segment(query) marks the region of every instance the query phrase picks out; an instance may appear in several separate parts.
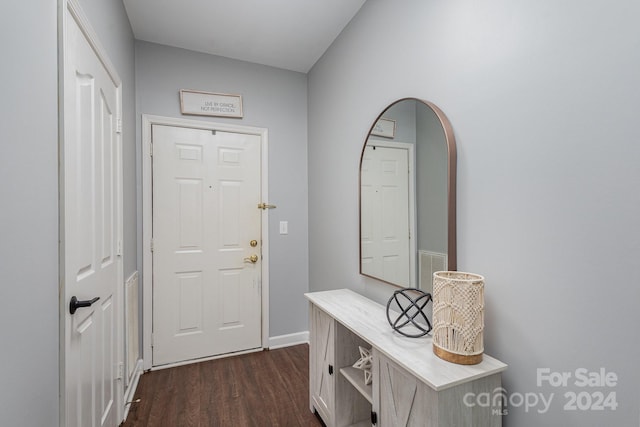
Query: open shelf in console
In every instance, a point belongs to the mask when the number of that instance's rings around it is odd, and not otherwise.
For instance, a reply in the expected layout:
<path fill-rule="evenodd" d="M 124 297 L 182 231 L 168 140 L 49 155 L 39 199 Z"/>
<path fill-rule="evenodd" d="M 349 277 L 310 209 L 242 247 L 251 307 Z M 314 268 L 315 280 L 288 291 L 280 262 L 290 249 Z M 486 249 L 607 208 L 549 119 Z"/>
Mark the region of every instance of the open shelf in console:
<path fill-rule="evenodd" d="M 360 347 L 371 349 L 371 345 L 342 324 L 335 322 L 335 344 L 334 348 L 335 362 L 335 396 L 341 396 L 335 402 L 335 421 L 327 423 L 327 425 L 340 426 L 360 426 L 364 425 L 371 426 L 372 398 L 372 389 L 370 385 L 367 392 L 367 388 L 364 384 L 364 371 L 351 366 L 361 357 Z"/>
<path fill-rule="evenodd" d="M 346 367 L 340 369 L 340 373 L 350 382 L 357 391 L 365 397 L 369 403 L 373 403 L 372 392 L 372 386 L 370 383 L 369 385 L 365 384 L 364 376 L 364 372 L 360 369 L 352 367 Z"/>
<path fill-rule="evenodd" d="M 373 403 L 373 387 L 369 384 L 365 384 L 364 379 L 364 372 L 360 369 L 349 366 L 348 367 L 340 369 L 340 373 L 347 379 L 355 389 L 369 401 L 369 403 Z"/>

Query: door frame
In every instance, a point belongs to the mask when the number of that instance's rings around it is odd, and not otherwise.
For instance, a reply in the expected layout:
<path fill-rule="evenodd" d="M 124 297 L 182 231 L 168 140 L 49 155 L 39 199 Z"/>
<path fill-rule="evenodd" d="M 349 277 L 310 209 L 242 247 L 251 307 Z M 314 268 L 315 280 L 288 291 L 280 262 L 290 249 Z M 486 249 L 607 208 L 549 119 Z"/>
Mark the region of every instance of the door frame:
<path fill-rule="evenodd" d="M 142 114 L 142 231 L 142 274 L 143 304 L 143 370 L 149 370 L 153 368 L 152 363 L 153 289 L 153 262 L 151 244 L 153 219 L 152 214 L 152 164 L 151 147 L 152 125 L 161 125 L 218 131 L 256 135 L 261 138 L 261 202 L 268 203 L 268 132 L 267 128 L 262 128 L 189 119 Z M 269 337 L 269 209 L 263 211 L 261 220 L 262 250 L 261 292 L 262 310 L 261 322 L 262 326 L 261 337 L 261 347 L 258 351 L 268 347 Z M 162 366 L 161 368 L 176 366 L 193 362 L 187 361 Z M 201 360 L 217 358 L 222 356 L 212 356 Z"/>
<path fill-rule="evenodd" d="M 116 172 L 115 201 L 117 205 L 116 228 L 118 239 L 118 246 L 116 250 L 117 278 L 115 293 L 116 302 L 115 323 L 117 366 L 115 371 L 118 378 L 115 396 L 115 412 L 118 422 L 123 421 L 125 404 L 124 397 L 124 303 L 123 228 L 123 139 L 122 116 L 122 81 L 115 67 L 109 58 L 106 50 L 101 43 L 87 16 L 83 11 L 78 0 L 58 0 L 58 155 L 59 161 L 58 166 L 59 252 L 58 256 L 59 274 L 59 406 L 59 422 L 61 426 L 67 425 L 67 402 L 66 387 L 67 383 L 66 352 L 66 337 L 68 333 L 66 319 L 69 303 L 66 298 L 65 272 L 65 251 L 66 247 L 65 234 L 65 130 L 65 74 L 66 70 L 65 59 L 66 46 L 67 10 L 76 23 L 107 72 L 117 89 L 117 102 L 115 115 L 118 120 L 115 145 L 117 165 Z"/>

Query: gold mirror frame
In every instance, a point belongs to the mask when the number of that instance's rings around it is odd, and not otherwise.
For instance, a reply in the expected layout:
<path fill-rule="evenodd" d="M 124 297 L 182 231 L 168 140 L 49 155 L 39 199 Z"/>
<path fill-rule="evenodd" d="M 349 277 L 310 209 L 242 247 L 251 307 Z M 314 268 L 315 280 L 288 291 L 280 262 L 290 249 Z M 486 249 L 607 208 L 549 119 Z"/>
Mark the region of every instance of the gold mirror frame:
<path fill-rule="evenodd" d="M 429 107 L 433 111 L 440 122 L 444 132 L 447 149 L 447 269 L 450 271 L 457 271 L 456 198 L 456 182 L 457 160 L 456 143 L 451 124 L 443 111 L 432 102 L 417 98 L 407 97 L 398 100 L 386 106 L 373 122 L 365 138 L 360 159 L 358 184 L 359 204 L 359 273 L 364 276 L 373 278 L 395 286 L 402 286 L 395 283 L 389 282 L 378 277 L 363 273 L 362 260 L 362 167 L 363 159 L 369 138 L 375 126 L 379 120 L 390 108 L 403 101 L 412 101 L 419 102 Z"/>

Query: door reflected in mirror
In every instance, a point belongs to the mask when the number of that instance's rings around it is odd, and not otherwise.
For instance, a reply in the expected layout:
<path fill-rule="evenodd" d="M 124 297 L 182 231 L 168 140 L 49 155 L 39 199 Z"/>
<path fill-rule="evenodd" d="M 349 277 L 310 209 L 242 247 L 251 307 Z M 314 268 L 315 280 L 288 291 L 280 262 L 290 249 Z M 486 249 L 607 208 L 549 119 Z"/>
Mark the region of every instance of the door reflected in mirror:
<path fill-rule="evenodd" d="M 390 105 L 374 120 L 363 148 L 360 166 L 360 273 L 397 286 L 418 288 L 431 293 L 433 271 L 456 270 L 455 178 L 456 170 L 456 151 L 452 128 L 443 112 L 432 103 L 412 98 L 405 98 Z"/>

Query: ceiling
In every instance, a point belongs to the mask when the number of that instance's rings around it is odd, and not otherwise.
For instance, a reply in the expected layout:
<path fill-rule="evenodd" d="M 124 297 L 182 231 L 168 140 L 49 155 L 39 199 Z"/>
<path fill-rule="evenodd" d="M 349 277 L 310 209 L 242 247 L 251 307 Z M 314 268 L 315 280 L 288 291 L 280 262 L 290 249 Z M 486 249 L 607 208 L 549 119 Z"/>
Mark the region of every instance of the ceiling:
<path fill-rule="evenodd" d="M 309 71 L 362 6 L 365 0 L 123 0 L 136 39 L 237 59 L 305 73 Z"/>

